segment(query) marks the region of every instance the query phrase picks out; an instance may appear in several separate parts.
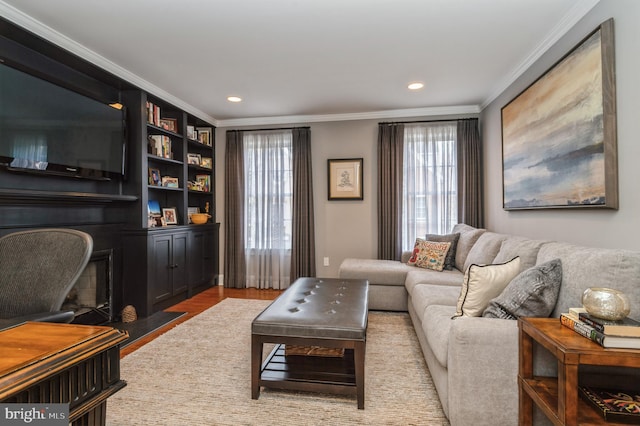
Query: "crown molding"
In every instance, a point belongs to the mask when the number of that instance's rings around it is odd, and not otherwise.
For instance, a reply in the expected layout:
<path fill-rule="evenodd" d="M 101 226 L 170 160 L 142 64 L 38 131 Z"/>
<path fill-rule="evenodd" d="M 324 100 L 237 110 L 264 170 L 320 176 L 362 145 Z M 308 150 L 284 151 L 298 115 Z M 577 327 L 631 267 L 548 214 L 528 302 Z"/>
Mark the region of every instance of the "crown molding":
<path fill-rule="evenodd" d="M 95 65 L 109 72 L 135 86 L 158 97 L 191 114 L 211 123 L 216 123 L 216 119 L 140 77 L 82 45 L 21 11 L 0 0 L 0 16 L 46 40 L 55 45 L 66 50 Z"/>
<path fill-rule="evenodd" d="M 570 10 L 556 26 L 555 26 L 547 36 L 517 67 L 495 86 L 488 97 L 481 103 L 481 110 L 486 107 L 497 98 L 527 70 L 547 51 L 563 36 L 572 28 L 592 9 L 601 1 L 599 0 L 584 0 L 576 2 Z"/>
<path fill-rule="evenodd" d="M 415 117 L 429 117 L 449 115 L 456 115 L 479 114 L 481 110 L 479 105 L 462 105 L 464 106 L 432 107 L 377 111 L 372 112 L 314 115 L 300 115 L 228 119 L 218 120 L 216 125 L 219 127 L 240 127 L 262 125 L 305 124 L 317 122 L 353 121 L 358 120 L 406 118 Z"/>

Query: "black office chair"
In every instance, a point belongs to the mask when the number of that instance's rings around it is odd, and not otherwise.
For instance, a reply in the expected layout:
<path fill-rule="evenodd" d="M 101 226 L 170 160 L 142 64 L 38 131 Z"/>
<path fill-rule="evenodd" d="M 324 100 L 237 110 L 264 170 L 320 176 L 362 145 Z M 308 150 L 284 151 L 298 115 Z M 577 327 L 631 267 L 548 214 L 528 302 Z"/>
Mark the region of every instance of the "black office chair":
<path fill-rule="evenodd" d="M 87 265 L 93 249 L 93 241 L 90 235 L 78 230 L 50 228 L 15 232 L 0 238 L 0 329 L 27 321 L 60 322 L 68 323 L 74 319 L 74 311 L 61 311 L 62 305 L 66 297 Z"/>

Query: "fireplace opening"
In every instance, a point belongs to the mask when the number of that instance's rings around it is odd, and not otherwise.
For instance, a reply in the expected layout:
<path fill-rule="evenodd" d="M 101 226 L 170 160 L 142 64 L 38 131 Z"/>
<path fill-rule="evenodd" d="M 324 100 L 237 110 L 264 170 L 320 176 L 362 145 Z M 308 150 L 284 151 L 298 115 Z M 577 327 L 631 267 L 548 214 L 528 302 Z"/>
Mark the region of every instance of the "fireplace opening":
<path fill-rule="evenodd" d="M 100 251 L 94 251 L 85 269 L 74 286 L 68 294 L 62 308 L 64 310 L 73 310 L 75 314 L 75 318 L 72 322 L 78 324 L 97 325 L 107 323 L 113 321 L 112 308 L 112 250 L 102 250 Z"/>

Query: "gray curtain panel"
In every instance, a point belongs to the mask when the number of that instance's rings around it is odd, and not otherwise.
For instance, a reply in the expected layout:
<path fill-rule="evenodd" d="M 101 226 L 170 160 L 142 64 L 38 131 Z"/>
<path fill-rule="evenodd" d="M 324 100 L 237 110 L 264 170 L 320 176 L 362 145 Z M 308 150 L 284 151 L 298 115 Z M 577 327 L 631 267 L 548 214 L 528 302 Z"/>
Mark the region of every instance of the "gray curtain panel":
<path fill-rule="evenodd" d="M 393 260 L 400 260 L 402 251 L 401 245 L 402 241 L 401 231 L 402 215 L 403 159 L 404 133 L 404 123 L 379 123 L 378 132 L 378 253 L 378 259 Z"/>
<path fill-rule="evenodd" d="M 292 132 L 293 182 L 293 200 L 291 270 L 290 278 L 292 282 L 301 277 L 314 277 L 316 273 L 315 254 L 314 210 L 313 195 L 310 128 L 294 128 Z"/>
<path fill-rule="evenodd" d="M 478 127 L 478 119 L 462 119 L 457 121 L 458 184 L 458 222 L 479 228 L 484 227 L 483 176 L 483 149 Z"/>
<path fill-rule="evenodd" d="M 246 266 L 244 240 L 244 164 L 243 135 L 242 131 L 227 131 L 226 136 L 225 169 L 225 211 L 224 215 L 225 223 L 225 237 L 224 276 L 224 286 L 230 288 L 246 288 Z"/>

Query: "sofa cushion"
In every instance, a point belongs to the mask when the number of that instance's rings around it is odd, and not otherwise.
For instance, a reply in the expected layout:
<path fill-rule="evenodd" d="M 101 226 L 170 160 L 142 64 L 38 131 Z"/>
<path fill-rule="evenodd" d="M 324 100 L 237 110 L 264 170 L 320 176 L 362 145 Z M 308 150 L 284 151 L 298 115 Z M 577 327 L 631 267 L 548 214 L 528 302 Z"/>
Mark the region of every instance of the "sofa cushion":
<path fill-rule="evenodd" d="M 414 296 L 411 297 L 411 303 L 416 314 L 422 322 L 424 318 L 424 313 L 427 307 L 433 305 L 443 305 L 455 307 L 460 291 L 457 287 L 422 284 L 415 287 L 414 292 Z"/>
<path fill-rule="evenodd" d="M 460 237 L 460 233 L 454 233 L 452 234 L 439 235 L 437 234 L 426 234 L 425 238 L 427 241 L 442 242 L 447 242 L 451 243 L 450 247 L 448 251 L 445 259 L 444 268 L 446 270 L 452 270 L 455 266 L 455 260 L 457 248 L 458 241 Z"/>
<path fill-rule="evenodd" d="M 492 263 L 504 263 L 515 257 L 520 257 L 521 265 L 521 271 L 528 269 L 535 265 L 540 247 L 545 243 L 545 241 L 539 240 L 534 240 L 523 237 L 515 236 L 508 236 L 502 243 L 499 251 Z"/>
<path fill-rule="evenodd" d="M 444 270 L 440 272 L 418 268 L 415 268 L 406 275 L 405 286 L 409 294 L 412 294 L 414 287 L 421 284 L 450 286 L 455 287 L 459 293 L 460 288 L 464 277 L 464 274 L 456 269 L 450 271 Z"/>
<path fill-rule="evenodd" d="M 455 307 L 442 305 L 430 305 L 425 310 L 422 324 L 422 328 L 429 346 L 437 360 L 443 367 L 447 368 L 450 329 L 453 322 L 451 318 L 455 312 Z"/>
<path fill-rule="evenodd" d="M 451 245 L 451 242 L 437 242 L 429 241 L 418 238 L 415 242 L 413 254 L 409 260 L 408 265 L 418 266 L 417 267 L 429 269 L 437 271 L 442 271 L 444 267 L 446 257 Z"/>
<path fill-rule="evenodd" d="M 520 317 L 548 317 L 555 307 L 562 278 L 562 265 L 560 259 L 555 259 L 530 268 L 521 273 L 513 279 L 499 296 L 490 301 L 482 316 L 495 318 L 510 319 L 514 320 Z"/>
<path fill-rule="evenodd" d="M 452 233 L 459 233 L 460 235 L 456 249 L 455 262 L 455 266 L 459 271 L 463 272 L 465 271 L 464 267 L 467 256 L 469 252 L 478 239 L 487 230 L 475 228 L 465 224 L 456 224 L 453 228 Z"/>
<path fill-rule="evenodd" d="M 508 236 L 505 234 L 500 234 L 486 231 L 478 239 L 469 252 L 465 261 L 462 271 L 466 272 L 467 268 L 472 264 L 482 265 L 496 263 L 498 263 L 493 261 L 500 250 L 502 243 Z M 506 260 L 511 260 L 511 258 Z"/>
<path fill-rule="evenodd" d="M 410 270 L 415 270 L 415 268 L 399 262 L 390 260 L 346 258 L 341 264 L 339 270 L 339 277 L 346 279 L 368 279 L 371 284 L 379 284 L 404 286 L 406 275 Z"/>
<path fill-rule="evenodd" d="M 562 280 L 557 303 L 551 316 L 559 317 L 560 313 L 567 312 L 570 307 L 581 306 L 581 298 L 584 291 L 590 287 L 602 287 L 604 282 L 609 287 L 619 290 L 627 294 L 631 301 L 640 301 L 640 252 L 620 249 L 613 249 L 593 248 L 574 245 L 568 243 L 552 242 L 543 245 L 540 249 L 537 262 L 542 263 L 558 258 L 562 260 Z M 632 305 L 631 318 L 640 319 L 640 308 Z"/>
<path fill-rule="evenodd" d="M 460 295 L 457 302 L 456 309 L 456 316 L 469 316 L 474 317 L 481 316 L 491 300 L 499 295 L 514 277 L 518 275 L 520 266 L 520 259 L 517 257 L 504 264 L 480 265 L 472 264 L 467 270 L 465 274 Z"/>

